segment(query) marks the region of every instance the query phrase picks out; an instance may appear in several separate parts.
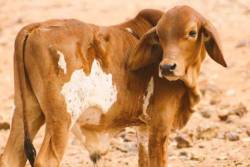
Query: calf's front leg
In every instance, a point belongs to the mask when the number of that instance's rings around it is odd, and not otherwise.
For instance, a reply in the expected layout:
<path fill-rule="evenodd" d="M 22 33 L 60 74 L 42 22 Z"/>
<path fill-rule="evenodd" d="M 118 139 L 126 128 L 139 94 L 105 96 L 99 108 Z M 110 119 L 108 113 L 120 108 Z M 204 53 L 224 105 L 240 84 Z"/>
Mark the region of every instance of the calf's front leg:
<path fill-rule="evenodd" d="M 137 130 L 137 135 L 138 151 L 138 167 L 148 167 L 149 163 L 148 165 L 149 158 L 148 160 L 148 127 L 146 125 L 142 125 L 142 126 L 137 127 L 136 132 Z"/>
<path fill-rule="evenodd" d="M 167 145 L 170 132 L 172 124 L 172 119 L 165 113 L 167 112 L 157 112 L 152 115 L 150 124 L 149 129 L 149 147 L 148 145 L 149 151 L 149 166 L 152 167 L 166 167 L 167 165 L 168 158 L 167 157 L 168 152 L 167 151 Z"/>

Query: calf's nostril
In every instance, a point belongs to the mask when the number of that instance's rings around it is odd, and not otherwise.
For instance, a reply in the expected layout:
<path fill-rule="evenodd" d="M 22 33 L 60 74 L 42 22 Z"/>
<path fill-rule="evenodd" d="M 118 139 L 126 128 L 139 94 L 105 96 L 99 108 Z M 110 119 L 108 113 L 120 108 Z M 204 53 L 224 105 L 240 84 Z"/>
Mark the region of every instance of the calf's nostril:
<path fill-rule="evenodd" d="M 170 70 L 175 70 L 176 66 L 175 62 L 173 65 L 170 65 Z"/>
<path fill-rule="evenodd" d="M 173 72 L 176 68 L 177 65 L 175 63 L 173 64 L 168 64 L 160 65 L 160 70 L 161 70 L 163 74 L 169 74 L 173 73 Z"/>

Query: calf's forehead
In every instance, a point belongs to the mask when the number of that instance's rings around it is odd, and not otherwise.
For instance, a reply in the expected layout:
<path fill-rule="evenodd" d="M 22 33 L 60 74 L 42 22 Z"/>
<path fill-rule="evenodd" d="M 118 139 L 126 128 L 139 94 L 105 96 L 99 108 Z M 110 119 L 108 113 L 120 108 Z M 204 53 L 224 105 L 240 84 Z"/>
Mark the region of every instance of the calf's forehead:
<path fill-rule="evenodd" d="M 199 14 L 195 11 L 192 9 L 188 7 L 179 7 L 171 9 L 164 14 L 160 20 L 157 25 L 157 32 L 160 37 L 164 37 L 170 36 L 167 34 L 178 35 L 183 35 L 184 32 L 185 34 L 186 29 L 194 25 L 200 26 L 200 21 Z"/>

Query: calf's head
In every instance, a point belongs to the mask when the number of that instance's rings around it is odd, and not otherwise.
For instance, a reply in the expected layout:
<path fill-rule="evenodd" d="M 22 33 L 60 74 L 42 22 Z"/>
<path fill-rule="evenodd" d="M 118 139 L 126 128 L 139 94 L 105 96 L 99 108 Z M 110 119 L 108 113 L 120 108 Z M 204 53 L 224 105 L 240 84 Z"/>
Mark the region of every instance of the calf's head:
<path fill-rule="evenodd" d="M 209 56 L 215 61 L 225 67 L 227 66 L 222 54 L 221 47 L 218 35 L 213 25 L 209 22 L 197 12 L 188 6 L 179 6 L 169 10 L 164 14 L 155 27 L 148 31 L 140 40 L 135 50 L 133 55 L 129 58 L 128 63 L 129 69 L 136 70 L 154 63 L 159 63 L 159 76 L 171 80 L 176 80 L 180 79 L 183 80 L 193 78 L 193 75 L 198 75 L 201 63 L 204 59 L 206 50 Z"/>

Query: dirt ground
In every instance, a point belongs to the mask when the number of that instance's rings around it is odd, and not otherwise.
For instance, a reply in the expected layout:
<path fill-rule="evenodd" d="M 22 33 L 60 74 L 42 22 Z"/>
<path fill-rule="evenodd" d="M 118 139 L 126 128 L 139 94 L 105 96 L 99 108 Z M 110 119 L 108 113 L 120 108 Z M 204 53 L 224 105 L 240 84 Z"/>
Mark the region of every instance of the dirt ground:
<path fill-rule="evenodd" d="M 8 125 L 4 128 L 3 123 L 10 123 L 13 112 L 13 50 L 14 38 L 21 27 L 29 23 L 46 20 L 52 18 L 75 18 L 87 22 L 102 25 L 116 24 L 133 17 L 140 10 L 146 8 L 153 8 L 160 9 L 165 11 L 175 5 L 182 4 L 187 4 L 196 9 L 210 20 L 217 28 L 221 37 L 225 57 L 229 66 L 226 70 L 209 59 L 208 57 L 203 65 L 200 80 L 200 87 L 202 91 L 203 97 L 195 112 L 185 128 L 172 134 L 169 147 L 169 159 L 171 167 L 250 167 L 250 112 L 248 112 L 250 104 L 250 0 L 157 0 L 153 1 L 145 0 L 104 0 L 100 1 L 96 0 L 73 0 L 69 1 L 63 0 L 0 0 L 0 114 L 0 151 L 1 153 L 6 143 L 9 132 Z M 137 146 L 134 128 L 128 128 L 113 140 L 111 150 L 101 161 L 98 166 L 101 167 L 137 167 Z M 87 152 L 72 135 L 62 163 L 62 167 L 93 167 L 93 164 L 89 160 Z M 42 129 L 34 142 L 38 149 L 42 139 Z"/>

